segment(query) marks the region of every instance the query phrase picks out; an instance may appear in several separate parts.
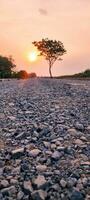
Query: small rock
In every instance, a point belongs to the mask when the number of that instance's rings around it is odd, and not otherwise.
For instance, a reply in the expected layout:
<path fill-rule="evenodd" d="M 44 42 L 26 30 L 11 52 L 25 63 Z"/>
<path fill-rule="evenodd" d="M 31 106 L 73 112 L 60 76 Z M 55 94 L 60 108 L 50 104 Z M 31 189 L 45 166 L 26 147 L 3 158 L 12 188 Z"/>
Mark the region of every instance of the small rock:
<path fill-rule="evenodd" d="M 83 140 L 77 139 L 73 142 L 78 145 L 82 145 L 85 144 L 81 141 Z"/>
<path fill-rule="evenodd" d="M 77 179 L 75 178 L 70 177 L 67 183 L 67 187 L 72 187 L 76 185 L 77 181 Z"/>
<path fill-rule="evenodd" d="M 56 161 L 60 159 L 60 153 L 57 151 L 55 151 L 52 155 L 52 159 L 56 160 Z"/>
<path fill-rule="evenodd" d="M 66 187 L 67 183 L 64 179 L 62 179 L 60 180 L 60 184 L 64 189 Z"/>
<path fill-rule="evenodd" d="M 40 175 L 38 175 L 38 177 L 34 180 L 34 184 L 38 189 L 42 189 L 46 187 L 47 183 L 47 182 L 44 176 Z"/>
<path fill-rule="evenodd" d="M 81 124 L 77 122 L 75 125 L 75 128 L 78 130 L 83 132 L 84 131 L 84 127 L 83 124 Z"/>
<path fill-rule="evenodd" d="M 44 141 L 43 143 L 46 148 L 49 148 L 50 146 L 50 142 L 48 142 Z"/>
<path fill-rule="evenodd" d="M 60 152 L 65 150 L 65 147 L 63 146 L 59 146 L 58 145 L 57 150 Z"/>
<path fill-rule="evenodd" d="M 72 196 L 71 194 L 70 200 L 84 200 L 85 199 L 81 192 L 77 191 L 73 191 Z"/>
<path fill-rule="evenodd" d="M 33 193 L 33 189 L 30 181 L 24 181 L 23 188 L 24 188 L 24 192 L 27 194 L 29 194 L 30 192 L 30 195 L 32 191 Z"/>
<path fill-rule="evenodd" d="M 56 145 L 55 144 L 51 144 L 51 150 L 55 149 L 56 147 Z"/>
<path fill-rule="evenodd" d="M 17 118 L 13 116 L 12 116 L 8 116 L 8 118 L 12 121 L 13 121 Z"/>
<path fill-rule="evenodd" d="M 86 129 L 87 133 L 89 133 L 90 135 L 90 124 Z"/>
<path fill-rule="evenodd" d="M 17 200 L 22 200 L 24 195 L 25 194 L 21 191 L 19 191 L 17 195 Z"/>
<path fill-rule="evenodd" d="M 19 139 L 19 140 L 24 138 L 26 135 L 23 131 L 22 133 L 18 134 L 15 138 L 15 139 Z"/>
<path fill-rule="evenodd" d="M 84 186 L 86 186 L 88 182 L 88 180 L 85 176 L 85 178 L 82 178 L 82 182 Z"/>
<path fill-rule="evenodd" d="M 82 190 L 83 188 L 83 184 L 81 183 L 77 183 L 76 187 L 78 191 L 79 190 Z"/>
<path fill-rule="evenodd" d="M 14 150 L 10 153 L 12 153 L 12 158 L 17 159 L 21 157 L 22 155 L 23 157 L 24 152 L 24 148 L 20 148 L 15 150 Z"/>
<path fill-rule="evenodd" d="M 39 149 L 34 149 L 30 151 L 29 154 L 30 156 L 34 157 L 34 158 L 38 156 L 41 152 Z"/>
<path fill-rule="evenodd" d="M 61 146 L 61 142 L 60 141 L 56 141 L 56 143 L 54 143 L 58 146 Z"/>
<path fill-rule="evenodd" d="M 17 175 L 19 175 L 20 171 L 20 166 L 19 166 L 15 168 L 13 168 L 12 173 L 12 174 Z"/>
<path fill-rule="evenodd" d="M 72 128 L 70 129 L 68 129 L 67 133 L 73 136 L 76 136 L 77 134 L 77 133 L 76 129 Z"/>
<path fill-rule="evenodd" d="M 60 188 L 59 184 L 55 184 L 54 186 L 53 184 L 51 188 L 55 190 L 55 191 L 59 191 L 60 189 Z"/>
<path fill-rule="evenodd" d="M 15 103 L 11 102 L 10 101 L 9 106 L 14 106 L 14 104 Z"/>
<path fill-rule="evenodd" d="M 37 165 L 36 167 L 37 171 L 43 172 L 47 170 L 47 166 L 45 165 Z"/>
<path fill-rule="evenodd" d="M 82 160 L 81 165 L 86 165 L 90 166 L 90 161 L 83 162 Z"/>
<path fill-rule="evenodd" d="M 81 136 L 80 139 L 80 140 L 84 141 L 88 141 L 87 140 L 85 136 Z"/>
<path fill-rule="evenodd" d="M 15 186 L 12 186 L 5 188 L 1 190 L 1 193 L 4 195 L 2 196 L 7 196 L 14 197 L 12 196 L 16 193 L 16 189 Z"/>
<path fill-rule="evenodd" d="M 18 180 L 14 179 L 11 179 L 10 182 L 11 185 L 17 185 L 18 184 Z"/>
<path fill-rule="evenodd" d="M 48 151 L 45 151 L 46 154 L 51 156 L 52 155 L 52 151 L 46 150 Z"/>
<path fill-rule="evenodd" d="M 5 188 L 9 186 L 9 184 L 7 180 L 2 180 L 0 183 L 0 188 Z"/>
<path fill-rule="evenodd" d="M 85 200 L 90 200 L 90 195 L 86 195 L 86 196 Z"/>
<path fill-rule="evenodd" d="M 32 195 L 31 195 L 33 200 L 45 200 L 47 196 L 47 192 L 42 190 L 37 190 L 33 192 Z"/>

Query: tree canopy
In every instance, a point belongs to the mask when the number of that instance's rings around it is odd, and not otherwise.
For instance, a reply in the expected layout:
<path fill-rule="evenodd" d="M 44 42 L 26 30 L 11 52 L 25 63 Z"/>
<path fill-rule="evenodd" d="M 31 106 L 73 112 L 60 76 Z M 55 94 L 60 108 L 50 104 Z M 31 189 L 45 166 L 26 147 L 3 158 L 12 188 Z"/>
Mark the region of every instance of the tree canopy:
<path fill-rule="evenodd" d="M 27 79 L 28 78 L 28 74 L 25 70 L 21 70 L 18 72 L 17 73 L 16 77 L 20 79 Z"/>
<path fill-rule="evenodd" d="M 49 65 L 49 69 L 50 77 L 52 77 L 51 69 L 56 60 L 61 60 L 61 56 L 66 53 L 66 51 L 62 42 L 60 41 L 53 40 L 49 40 L 48 38 L 44 39 L 40 40 L 42 41 L 34 41 L 33 44 L 36 48 L 37 46 L 38 51 L 40 52 L 39 56 L 44 56 L 46 60 L 47 60 Z"/>
<path fill-rule="evenodd" d="M 9 75 L 10 77 L 10 75 L 12 72 L 13 68 L 15 68 L 16 64 L 15 66 L 14 61 L 12 57 L 11 56 L 9 57 L 1 56 L 0 54 L 0 77 L 3 78 L 7 78 Z"/>

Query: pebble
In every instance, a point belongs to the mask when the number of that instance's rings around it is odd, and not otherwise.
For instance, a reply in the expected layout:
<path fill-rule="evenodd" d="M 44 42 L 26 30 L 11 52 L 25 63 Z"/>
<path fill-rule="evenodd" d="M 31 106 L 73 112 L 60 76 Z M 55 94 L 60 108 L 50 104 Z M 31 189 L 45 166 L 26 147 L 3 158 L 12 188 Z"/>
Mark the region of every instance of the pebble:
<path fill-rule="evenodd" d="M 72 195 L 71 196 L 70 200 L 84 200 L 85 199 L 81 192 L 77 191 L 73 191 Z"/>
<path fill-rule="evenodd" d="M 47 183 L 47 182 L 44 176 L 42 175 L 38 175 L 38 177 L 33 181 L 35 182 L 33 182 L 35 186 L 39 189 L 41 189 L 45 187 L 46 187 Z"/>
<path fill-rule="evenodd" d="M 0 188 L 5 188 L 9 186 L 9 184 L 7 180 L 2 180 L 0 183 Z"/>
<path fill-rule="evenodd" d="M 37 190 L 33 192 L 32 195 L 32 199 L 35 200 L 45 200 L 47 196 L 47 192 L 42 190 Z"/>
<path fill-rule="evenodd" d="M 12 157 L 16 159 L 20 158 L 24 153 L 24 148 L 19 148 L 14 150 L 10 153 L 12 153 Z"/>
<path fill-rule="evenodd" d="M 19 191 L 17 195 L 17 200 L 22 200 L 24 195 L 25 194 L 21 191 Z"/>
<path fill-rule="evenodd" d="M 64 189 L 66 187 L 67 183 L 64 179 L 62 179 L 60 180 L 60 184 Z"/>
<path fill-rule="evenodd" d="M 23 188 L 24 188 L 24 192 L 28 194 L 29 192 L 31 194 L 33 191 L 32 185 L 30 181 L 24 181 Z"/>
<path fill-rule="evenodd" d="M 34 149 L 30 151 L 29 154 L 30 156 L 34 157 L 34 158 L 38 156 L 41 152 L 39 149 Z"/>
<path fill-rule="evenodd" d="M 60 153 L 57 151 L 55 151 L 52 155 L 52 159 L 54 159 L 56 161 L 60 159 Z"/>
<path fill-rule="evenodd" d="M 9 186 L 11 187 L 7 187 L 1 190 L 1 192 L 3 195 L 4 196 L 8 196 L 12 197 L 16 194 L 16 190 L 15 186 Z"/>
<path fill-rule="evenodd" d="M 47 166 L 45 165 L 37 165 L 36 167 L 37 171 L 42 172 L 46 171 L 47 170 Z"/>
<path fill-rule="evenodd" d="M 75 128 L 78 130 L 83 132 L 84 131 L 84 127 L 83 124 L 81 124 L 77 122 L 75 125 Z"/>
<path fill-rule="evenodd" d="M 76 139 L 74 143 L 78 145 L 83 145 L 84 144 L 82 140 L 78 139 Z"/>
<path fill-rule="evenodd" d="M 90 178 L 89 180 L 90 163 L 89 159 L 90 155 L 90 144 L 89 142 L 90 138 L 89 103 L 90 84 L 88 80 L 76 80 L 62 79 L 36 78 L 38 79 L 18 80 L 7 80 L 0 81 L 0 200 L 27 200 L 31 199 L 40 200 L 47 200 L 45 199 L 54 200 L 90 200 Z"/>

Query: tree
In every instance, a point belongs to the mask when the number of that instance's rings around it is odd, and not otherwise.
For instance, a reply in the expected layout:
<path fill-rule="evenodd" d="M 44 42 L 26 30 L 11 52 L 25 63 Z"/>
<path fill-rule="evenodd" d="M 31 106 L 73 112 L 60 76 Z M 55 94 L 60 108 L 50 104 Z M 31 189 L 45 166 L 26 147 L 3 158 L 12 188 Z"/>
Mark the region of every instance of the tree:
<path fill-rule="evenodd" d="M 17 72 L 17 76 L 16 77 L 20 79 L 27 79 L 28 77 L 28 73 L 24 70 L 20 70 L 22 71 Z"/>
<path fill-rule="evenodd" d="M 14 61 L 12 57 L 11 56 L 9 57 L 5 57 L 0 55 L 0 77 L 2 78 L 6 78 L 11 77 L 11 74 L 14 67 L 16 67 L 16 64 L 15 66 Z"/>
<path fill-rule="evenodd" d="M 32 72 L 30 73 L 29 74 L 29 78 L 36 78 L 37 77 L 36 73 Z"/>
<path fill-rule="evenodd" d="M 49 66 L 49 73 L 51 78 L 52 76 L 52 74 L 51 69 L 56 60 L 61 60 L 61 56 L 66 53 L 66 51 L 62 42 L 60 41 L 53 40 L 49 40 L 48 38 L 44 39 L 41 39 L 43 40 L 36 42 L 38 41 L 34 41 L 32 44 L 36 47 L 37 47 L 38 51 L 40 52 L 39 56 L 44 56 L 45 58 L 48 62 Z"/>

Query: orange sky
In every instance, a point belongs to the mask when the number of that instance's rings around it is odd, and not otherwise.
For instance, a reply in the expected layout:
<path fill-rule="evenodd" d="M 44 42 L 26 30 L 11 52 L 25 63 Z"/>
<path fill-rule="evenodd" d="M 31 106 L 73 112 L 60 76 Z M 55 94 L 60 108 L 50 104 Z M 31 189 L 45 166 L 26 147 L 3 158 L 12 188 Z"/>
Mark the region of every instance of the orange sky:
<path fill-rule="evenodd" d="M 68 54 L 63 56 L 63 61 L 55 63 L 53 67 L 53 75 L 71 74 L 82 71 L 85 69 L 90 68 L 90 9 L 90 0 L 0 0 L 0 54 L 5 56 L 12 55 L 17 65 L 17 69 L 24 69 L 31 72 L 35 72 L 39 75 L 48 75 L 48 67 L 47 63 L 44 59 L 42 60 L 39 59 L 36 63 L 30 63 L 29 58 L 28 60 L 27 55 L 32 49 L 31 43 L 35 40 L 41 40 L 43 37 L 46 38 L 61 40 L 64 44 Z"/>

